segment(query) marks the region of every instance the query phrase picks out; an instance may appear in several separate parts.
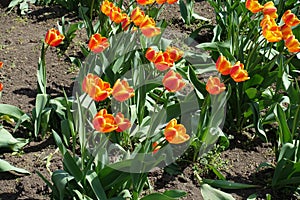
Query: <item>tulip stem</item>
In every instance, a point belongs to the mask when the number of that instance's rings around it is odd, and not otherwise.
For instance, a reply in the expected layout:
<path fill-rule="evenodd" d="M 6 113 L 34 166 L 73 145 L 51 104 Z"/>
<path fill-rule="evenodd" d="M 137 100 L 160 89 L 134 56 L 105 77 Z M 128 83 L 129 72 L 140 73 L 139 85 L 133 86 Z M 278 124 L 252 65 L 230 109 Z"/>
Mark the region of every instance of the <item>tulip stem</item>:
<path fill-rule="evenodd" d="M 95 0 L 92 0 L 90 14 L 90 19 L 92 20 L 93 11 L 94 3 Z"/>

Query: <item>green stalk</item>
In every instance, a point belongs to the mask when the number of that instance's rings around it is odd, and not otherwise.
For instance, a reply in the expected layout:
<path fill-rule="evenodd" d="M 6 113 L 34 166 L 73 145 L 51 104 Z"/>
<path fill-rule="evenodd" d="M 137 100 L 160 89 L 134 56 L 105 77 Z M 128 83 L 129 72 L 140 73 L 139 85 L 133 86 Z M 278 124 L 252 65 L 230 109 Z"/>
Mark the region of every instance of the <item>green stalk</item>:
<path fill-rule="evenodd" d="M 92 20 L 93 11 L 94 3 L 95 0 L 92 0 L 91 8 L 90 13 L 90 19 Z"/>

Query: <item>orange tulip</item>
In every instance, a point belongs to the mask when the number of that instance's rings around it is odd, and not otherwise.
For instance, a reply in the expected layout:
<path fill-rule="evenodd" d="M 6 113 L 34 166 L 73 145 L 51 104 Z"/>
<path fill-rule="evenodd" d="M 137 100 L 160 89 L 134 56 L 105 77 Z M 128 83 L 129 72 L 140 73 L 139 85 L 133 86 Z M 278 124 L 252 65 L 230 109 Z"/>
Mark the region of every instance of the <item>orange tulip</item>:
<path fill-rule="evenodd" d="M 156 0 L 156 3 L 159 4 L 163 4 L 167 2 L 167 0 Z"/>
<path fill-rule="evenodd" d="M 156 55 L 154 62 L 153 60 L 155 66 L 157 70 L 162 71 L 164 71 L 172 67 L 174 63 L 172 59 L 170 59 L 169 53 L 165 52 L 161 52 L 161 51 L 157 53 L 157 57 Z"/>
<path fill-rule="evenodd" d="M 147 14 L 143 19 L 141 23 L 140 22 L 139 27 L 141 30 L 142 34 L 149 38 L 157 35 L 160 34 L 160 28 L 156 27 L 155 28 L 155 23 L 154 19 L 150 17 Z"/>
<path fill-rule="evenodd" d="M 270 2 L 265 3 L 263 9 L 263 11 L 264 15 L 268 15 L 272 18 L 276 18 L 278 17 L 277 13 L 277 9 L 272 1 L 268 1 Z"/>
<path fill-rule="evenodd" d="M 220 79 L 218 77 L 214 77 L 210 76 L 207 82 L 206 86 L 206 90 L 207 90 L 209 94 L 216 95 L 221 93 L 225 91 L 226 88 L 224 83 L 221 83 Z"/>
<path fill-rule="evenodd" d="M 83 91 L 87 93 L 93 100 L 98 101 L 102 101 L 106 99 L 111 94 L 112 90 L 110 87 L 110 85 L 108 82 L 104 82 L 102 79 L 97 76 L 93 74 L 89 73 L 84 79 L 82 83 L 82 87 Z"/>
<path fill-rule="evenodd" d="M 0 70 L 3 66 L 3 62 L 0 61 Z"/>
<path fill-rule="evenodd" d="M 171 70 L 169 71 L 168 71 L 164 77 L 163 76 L 162 82 L 164 86 L 167 90 L 171 92 L 175 92 L 180 90 L 185 86 L 185 82 L 183 81 L 182 76 L 178 73 L 177 73 L 172 70 Z"/>
<path fill-rule="evenodd" d="M 105 14 L 107 16 L 109 16 L 112 8 L 114 7 L 114 4 L 113 3 L 106 0 L 102 3 L 101 8 L 101 12 Z"/>
<path fill-rule="evenodd" d="M 125 80 L 120 81 L 120 79 L 118 79 L 115 83 L 113 87 L 112 94 L 115 99 L 120 102 L 122 102 L 134 96 L 134 90 L 133 88 L 129 86 L 128 82 Z"/>
<path fill-rule="evenodd" d="M 258 1 L 259 0 L 246 0 L 246 8 L 253 13 L 256 13 L 262 11 L 262 9 L 265 7 L 261 5 Z"/>
<path fill-rule="evenodd" d="M 97 33 L 93 35 L 92 35 L 88 44 L 89 49 L 95 53 L 100 53 L 104 51 L 108 46 L 109 48 L 109 43 L 107 38 L 106 37 L 102 37 L 101 34 Z"/>
<path fill-rule="evenodd" d="M 226 75 L 230 74 L 230 73 L 232 66 L 230 62 L 222 55 L 220 56 L 219 57 L 216 63 L 216 68 L 222 75 Z"/>
<path fill-rule="evenodd" d="M 263 33 L 262 33 L 265 38 L 270 42 L 278 42 L 282 40 L 282 35 L 281 28 L 278 26 L 273 26 L 271 27 L 267 25 L 266 24 L 263 30 Z"/>
<path fill-rule="evenodd" d="M 298 40 L 296 39 L 294 35 L 292 35 L 286 40 L 285 41 L 285 45 L 288 49 L 288 51 L 292 53 L 296 53 L 300 52 L 300 44 Z"/>
<path fill-rule="evenodd" d="M 126 31 L 126 29 L 127 31 L 131 22 L 131 20 L 129 16 L 125 13 L 123 13 L 123 19 L 121 23 L 122 27 L 122 29 Z"/>
<path fill-rule="evenodd" d="M 152 146 L 153 150 L 153 154 L 157 153 L 161 147 L 162 146 L 158 146 L 159 143 L 157 142 L 153 142 Z"/>
<path fill-rule="evenodd" d="M 262 28 L 263 30 L 266 26 L 269 27 L 277 26 L 277 24 L 274 18 L 273 18 L 268 15 L 264 15 L 263 19 L 261 20 L 260 25 Z"/>
<path fill-rule="evenodd" d="M 106 133 L 111 132 L 117 129 L 118 129 L 118 127 L 115 121 L 115 119 L 112 114 L 107 114 L 107 110 L 105 109 L 103 109 L 99 111 L 93 119 L 92 123 L 94 127 L 94 129 L 102 133 Z"/>
<path fill-rule="evenodd" d="M 168 52 L 171 59 L 175 62 L 179 61 L 183 56 L 184 54 L 184 52 L 179 49 L 175 47 L 172 47 L 168 46 L 166 50 L 166 52 Z"/>
<path fill-rule="evenodd" d="M 118 132 L 122 132 L 130 128 L 131 126 L 131 125 L 130 121 L 126 118 L 124 118 L 124 115 L 120 112 L 118 113 L 117 114 L 115 118 L 115 121 L 118 127 L 116 130 Z"/>
<path fill-rule="evenodd" d="M 289 38 L 289 37 L 293 35 L 293 33 L 291 27 L 285 24 L 282 26 L 281 25 L 282 39 L 285 40 Z"/>
<path fill-rule="evenodd" d="M 167 0 L 168 5 L 169 4 L 173 4 L 177 2 L 179 0 Z"/>
<path fill-rule="evenodd" d="M 0 81 L 0 91 L 1 93 L 3 89 L 3 85 Z"/>
<path fill-rule="evenodd" d="M 151 4 L 155 2 L 155 0 L 136 0 L 138 4 L 142 5 L 146 5 Z"/>
<path fill-rule="evenodd" d="M 146 52 L 145 55 L 145 56 L 150 62 L 154 62 L 156 58 L 157 54 L 157 53 L 153 48 L 149 47 Z"/>
<path fill-rule="evenodd" d="M 45 37 L 45 43 L 51 46 L 55 47 L 59 45 L 64 40 L 64 36 L 61 34 L 60 33 L 57 29 L 51 28 L 53 29 L 48 30 Z"/>
<path fill-rule="evenodd" d="M 248 76 L 248 72 L 245 70 L 244 69 L 244 65 L 238 61 L 232 68 L 230 74 L 231 78 L 236 82 L 242 82 L 247 80 L 251 78 Z"/>
<path fill-rule="evenodd" d="M 288 10 L 283 14 L 282 19 L 286 25 L 291 27 L 292 26 L 298 26 L 296 25 L 300 24 L 300 21 L 294 13 L 291 13 L 291 10 Z"/>
<path fill-rule="evenodd" d="M 167 125 L 164 131 L 164 135 L 167 141 L 172 144 L 180 144 L 185 142 L 189 140 L 190 137 L 187 133 L 186 135 L 186 130 L 183 124 L 177 124 L 177 120 L 176 119 L 172 119 Z"/>
<path fill-rule="evenodd" d="M 118 24 L 122 22 L 124 18 L 123 18 L 124 16 L 120 8 L 118 7 L 114 7 L 110 10 L 110 14 L 109 16 L 112 21 Z"/>
<path fill-rule="evenodd" d="M 141 11 L 139 7 L 136 7 L 132 12 L 130 17 L 133 22 L 136 26 L 139 26 L 142 22 L 145 17 L 145 13 L 142 11 Z"/>

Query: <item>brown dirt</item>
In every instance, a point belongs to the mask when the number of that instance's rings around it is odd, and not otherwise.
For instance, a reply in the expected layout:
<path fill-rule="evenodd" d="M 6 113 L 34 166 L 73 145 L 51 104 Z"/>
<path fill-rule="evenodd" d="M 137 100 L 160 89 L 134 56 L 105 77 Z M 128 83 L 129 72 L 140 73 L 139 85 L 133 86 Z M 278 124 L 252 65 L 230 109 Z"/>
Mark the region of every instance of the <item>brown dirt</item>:
<path fill-rule="evenodd" d="M 1 69 L 0 80 L 5 86 L 2 96 L 1 103 L 6 103 L 14 105 L 29 113 L 33 109 L 37 89 L 36 85 L 36 72 L 42 41 L 47 30 L 55 26 L 60 17 L 65 16 L 72 21 L 77 19 L 58 7 L 41 8 L 32 6 L 33 12 L 27 16 L 21 17 L 16 12 L 8 13 L 2 8 L 0 8 L 0 21 L 1 25 L 0 44 L 0 60 L 5 63 L 3 69 Z M 50 193 L 49 189 L 36 172 L 37 170 L 49 179 L 50 175 L 46 168 L 46 157 L 54 153 L 56 148 L 50 135 L 48 139 L 38 142 L 30 142 L 21 153 L 14 155 L 10 153 L 4 153 L 0 157 L 8 161 L 15 166 L 24 168 L 32 173 L 27 176 L 20 176 L 8 173 L 0 173 L 0 199 L 10 200 L 13 199 L 50 199 Z M 260 184 L 261 178 L 270 175 L 267 171 L 263 176 L 256 171 L 257 166 L 262 162 L 268 161 L 274 163 L 274 155 L 270 146 L 254 143 L 253 147 L 247 149 L 242 145 L 239 146 L 237 141 L 233 143 L 233 147 L 222 153 L 221 158 L 229 162 L 227 168 L 223 173 L 230 180 L 247 183 Z M 73 45 L 68 49 L 67 54 L 57 58 L 57 52 L 52 48 L 47 54 L 48 91 L 53 97 L 62 95 L 62 90 L 72 91 L 72 78 L 76 77 L 76 72 L 68 73 L 73 65 L 67 60 L 67 55 L 77 55 L 78 47 Z M 182 173 L 178 175 L 170 175 L 164 170 L 158 170 L 150 173 L 150 179 L 154 186 L 154 190 L 158 191 L 162 191 L 166 189 L 181 189 L 188 192 L 188 196 L 182 199 L 189 200 L 202 199 L 199 187 L 195 181 L 192 166 L 181 166 Z M 183 34 L 187 35 L 200 26 L 197 23 L 191 26 L 185 26 L 181 20 L 178 5 L 171 5 L 166 7 L 161 17 L 166 18 L 169 23 L 172 23 L 168 31 L 171 38 L 182 37 Z M 226 191 L 233 194 L 236 199 L 246 199 L 250 194 L 257 193 L 264 199 L 266 193 L 271 192 L 263 188 L 259 190 Z M 200 1 L 196 3 L 195 11 L 202 16 L 213 19 L 213 10 L 206 1 Z M 57 152 L 52 158 L 49 169 L 53 172 L 54 170 L 62 168 L 61 158 Z M 205 30 L 199 33 L 199 42 L 208 41 L 212 38 L 212 34 L 211 30 Z M 79 35 L 81 42 L 87 40 L 83 35 Z M 238 141 L 243 144 L 243 140 Z M 22 137 L 28 137 L 27 134 Z"/>

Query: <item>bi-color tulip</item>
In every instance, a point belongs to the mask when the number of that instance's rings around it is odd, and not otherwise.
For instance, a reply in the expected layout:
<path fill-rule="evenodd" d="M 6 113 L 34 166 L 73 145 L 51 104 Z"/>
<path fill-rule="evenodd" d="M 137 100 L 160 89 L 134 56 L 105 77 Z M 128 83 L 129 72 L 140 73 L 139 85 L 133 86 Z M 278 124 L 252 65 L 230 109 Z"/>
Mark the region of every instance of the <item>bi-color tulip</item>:
<path fill-rule="evenodd" d="M 129 86 L 128 82 L 126 80 L 122 80 L 122 82 L 119 78 L 115 83 L 112 90 L 112 94 L 115 99 L 120 102 L 123 102 L 130 98 L 134 96 L 134 90 L 133 88 Z"/>
<path fill-rule="evenodd" d="M 247 80 L 251 78 L 248 76 L 248 72 L 244 69 L 244 64 L 240 63 L 240 61 L 239 61 L 234 65 L 233 66 L 230 73 L 231 78 L 236 82 L 242 82 Z"/>
<path fill-rule="evenodd" d="M 163 78 L 162 81 L 163 84 L 167 91 L 168 90 L 170 92 L 175 92 L 181 90 L 185 85 L 185 83 L 182 77 L 179 73 L 177 73 L 172 70 L 171 70 L 167 72 Z"/>
<path fill-rule="evenodd" d="M 261 5 L 258 1 L 259 0 L 246 0 L 246 8 L 253 13 L 257 13 L 263 10 L 264 6 Z"/>
<path fill-rule="evenodd" d="M 118 129 L 118 125 L 116 124 L 114 116 L 112 114 L 108 114 L 106 109 L 101 109 L 95 116 L 92 121 L 93 126 L 95 130 L 100 132 L 103 133 L 108 133 Z"/>
<path fill-rule="evenodd" d="M 92 52 L 96 53 L 100 53 L 104 51 L 105 49 L 109 47 L 109 43 L 107 38 L 106 37 L 102 37 L 101 34 L 97 33 L 92 35 L 89 41 L 88 46 Z"/>
<path fill-rule="evenodd" d="M 65 37 L 56 29 L 52 28 L 53 29 L 48 30 L 45 37 L 45 43 L 49 45 L 50 46 L 56 47 L 57 46 L 60 44 L 61 44 Z"/>
<path fill-rule="evenodd" d="M 217 95 L 225 91 L 226 89 L 225 84 L 221 82 L 219 78 L 218 77 L 214 77 L 210 76 L 206 84 L 206 90 L 207 90 L 209 94 L 213 95 Z"/>
<path fill-rule="evenodd" d="M 83 91 L 87 93 L 92 99 L 98 102 L 98 101 L 102 101 L 109 97 L 112 91 L 112 90 L 109 83 L 104 81 L 99 77 L 96 75 L 89 73 L 84 79 L 82 83 L 82 87 Z"/>
<path fill-rule="evenodd" d="M 231 63 L 222 55 L 220 55 L 216 63 L 216 69 L 223 75 L 229 75 L 232 67 Z"/>
<path fill-rule="evenodd" d="M 120 112 L 118 113 L 117 114 L 115 118 L 115 123 L 117 124 L 118 128 L 115 130 L 118 132 L 122 132 L 130 128 L 131 126 L 131 121 L 130 123 L 129 119 L 123 117 L 125 116 Z"/>
<path fill-rule="evenodd" d="M 186 132 L 186 128 L 181 124 L 177 124 L 177 120 L 176 119 L 172 119 L 167 125 L 164 131 L 164 135 L 167 141 L 172 144 L 180 144 L 185 142 L 189 140 L 190 138 L 190 137 Z"/>

